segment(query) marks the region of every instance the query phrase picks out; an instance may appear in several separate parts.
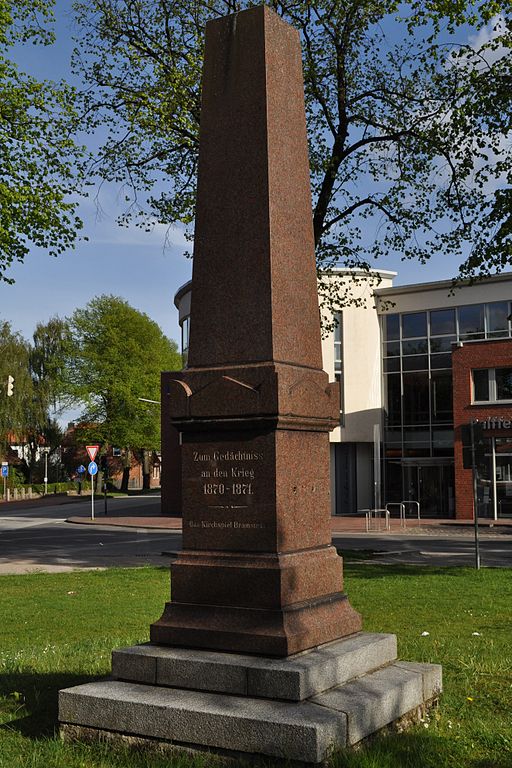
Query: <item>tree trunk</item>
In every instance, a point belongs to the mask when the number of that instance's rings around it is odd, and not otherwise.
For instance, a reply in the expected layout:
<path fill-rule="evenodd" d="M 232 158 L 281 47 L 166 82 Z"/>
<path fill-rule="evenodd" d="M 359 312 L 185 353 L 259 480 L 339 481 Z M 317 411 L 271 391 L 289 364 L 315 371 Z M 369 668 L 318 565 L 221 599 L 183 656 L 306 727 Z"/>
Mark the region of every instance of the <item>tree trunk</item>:
<path fill-rule="evenodd" d="M 121 486 L 121 492 L 127 492 L 128 491 L 131 463 L 132 454 L 130 449 L 126 449 L 124 455 L 124 462 L 122 479 Z"/>
<path fill-rule="evenodd" d="M 150 490 L 150 451 L 147 449 L 141 449 L 142 459 L 143 485 L 143 490 Z"/>

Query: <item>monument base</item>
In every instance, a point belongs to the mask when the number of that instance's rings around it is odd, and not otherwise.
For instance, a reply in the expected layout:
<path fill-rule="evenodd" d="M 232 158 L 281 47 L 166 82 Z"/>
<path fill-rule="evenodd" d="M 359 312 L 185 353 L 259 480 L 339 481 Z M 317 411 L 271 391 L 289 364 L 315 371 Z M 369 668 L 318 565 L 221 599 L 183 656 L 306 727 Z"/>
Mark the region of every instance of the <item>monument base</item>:
<path fill-rule="evenodd" d="M 63 738 L 95 739 L 118 738 L 137 745 L 148 741 L 174 749 L 211 751 L 229 756 L 264 756 L 318 765 L 326 760 L 333 747 L 354 745 L 380 730 L 398 722 L 406 724 L 419 718 L 441 693 L 441 666 L 396 661 L 396 636 L 359 633 L 352 636 L 285 659 L 275 659 L 253 656 L 165 647 L 147 644 L 114 651 L 112 670 L 114 679 L 61 690 L 59 700 L 59 718 Z"/>

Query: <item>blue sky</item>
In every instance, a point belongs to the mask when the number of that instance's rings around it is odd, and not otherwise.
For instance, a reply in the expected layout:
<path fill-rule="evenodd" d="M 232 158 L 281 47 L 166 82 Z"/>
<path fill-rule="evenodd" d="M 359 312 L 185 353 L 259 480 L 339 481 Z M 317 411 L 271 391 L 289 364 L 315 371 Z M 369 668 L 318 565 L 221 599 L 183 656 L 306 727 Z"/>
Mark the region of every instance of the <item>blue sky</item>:
<path fill-rule="evenodd" d="M 102 213 L 101 217 L 92 199 L 87 200 L 80 209 L 88 242 L 80 242 L 75 249 L 55 258 L 40 250 L 33 249 L 24 264 L 15 266 L 8 275 L 16 280 L 14 285 L 0 284 L 0 317 L 9 320 L 14 328 L 29 338 L 38 322 L 45 322 L 53 315 L 67 316 L 77 307 L 83 307 L 92 297 L 105 293 L 121 296 L 138 309 L 145 312 L 160 325 L 165 334 L 178 341 L 179 330 L 173 299 L 176 289 L 191 277 L 191 261 L 183 256 L 185 242 L 182 231 L 175 230 L 170 233 L 171 247 L 164 248 L 166 228 L 159 225 L 150 235 L 136 228 L 128 229 L 119 227 L 115 220 L 121 210 L 116 201 L 116 190 L 108 188 L 102 197 Z M 42 78 L 69 79 L 69 63 L 72 46 L 72 22 L 68 0 L 58 0 L 56 6 L 56 44 L 50 48 L 27 46 L 17 57 L 22 68 Z M 403 263 L 397 255 L 375 265 L 398 272 L 396 284 L 447 279 L 456 275 L 459 260 L 450 260 L 440 254 L 432 257 L 426 267 L 412 262 Z"/>

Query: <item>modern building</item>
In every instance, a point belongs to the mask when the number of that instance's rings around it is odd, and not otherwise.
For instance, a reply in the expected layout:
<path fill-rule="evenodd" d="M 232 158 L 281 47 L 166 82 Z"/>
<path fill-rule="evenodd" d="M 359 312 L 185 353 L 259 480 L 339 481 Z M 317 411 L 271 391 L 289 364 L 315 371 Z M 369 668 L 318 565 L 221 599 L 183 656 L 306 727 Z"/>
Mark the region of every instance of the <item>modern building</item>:
<path fill-rule="evenodd" d="M 329 279 L 343 283 L 356 301 L 336 314 L 337 325 L 323 339 L 324 370 L 340 383 L 340 424 L 331 434 L 332 514 L 355 514 L 358 510 L 383 507 L 387 503 L 407 502 L 408 511 L 414 511 L 418 501 L 422 517 L 434 517 L 470 519 L 473 515 L 473 470 L 464 467 L 462 440 L 472 422 L 479 441 L 478 514 L 495 518 L 512 517 L 512 272 L 453 287 L 451 280 L 393 287 L 396 273 L 383 271 L 369 273 L 341 270 L 330 273 Z M 182 334 L 182 352 L 186 363 L 191 315 L 191 282 L 179 289 L 175 298 Z"/>

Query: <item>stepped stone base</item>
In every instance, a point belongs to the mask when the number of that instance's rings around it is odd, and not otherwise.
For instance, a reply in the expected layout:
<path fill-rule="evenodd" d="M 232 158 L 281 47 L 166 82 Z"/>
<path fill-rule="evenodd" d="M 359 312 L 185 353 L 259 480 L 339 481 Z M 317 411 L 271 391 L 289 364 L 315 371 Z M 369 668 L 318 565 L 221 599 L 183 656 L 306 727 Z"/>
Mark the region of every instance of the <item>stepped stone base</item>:
<path fill-rule="evenodd" d="M 63 738 L 97 739 L 118 737 L 133 743 L 149 740 L 166 744 L 175 749 L 211 751 L 247 757 L 261 755 L 309 764 L 323 763 L 333 747 L 354 745 L 379 730 L 404 719 L 416 720 L 438 696 L 442 688 L 440 666 L 396 661 L 396 640 L 394 635 L 359 634 L 283 660 L 146 645 L 113 651 L 113 675 L 116 679 L 82 685 L 60 691 L 59 716 Z"/>

